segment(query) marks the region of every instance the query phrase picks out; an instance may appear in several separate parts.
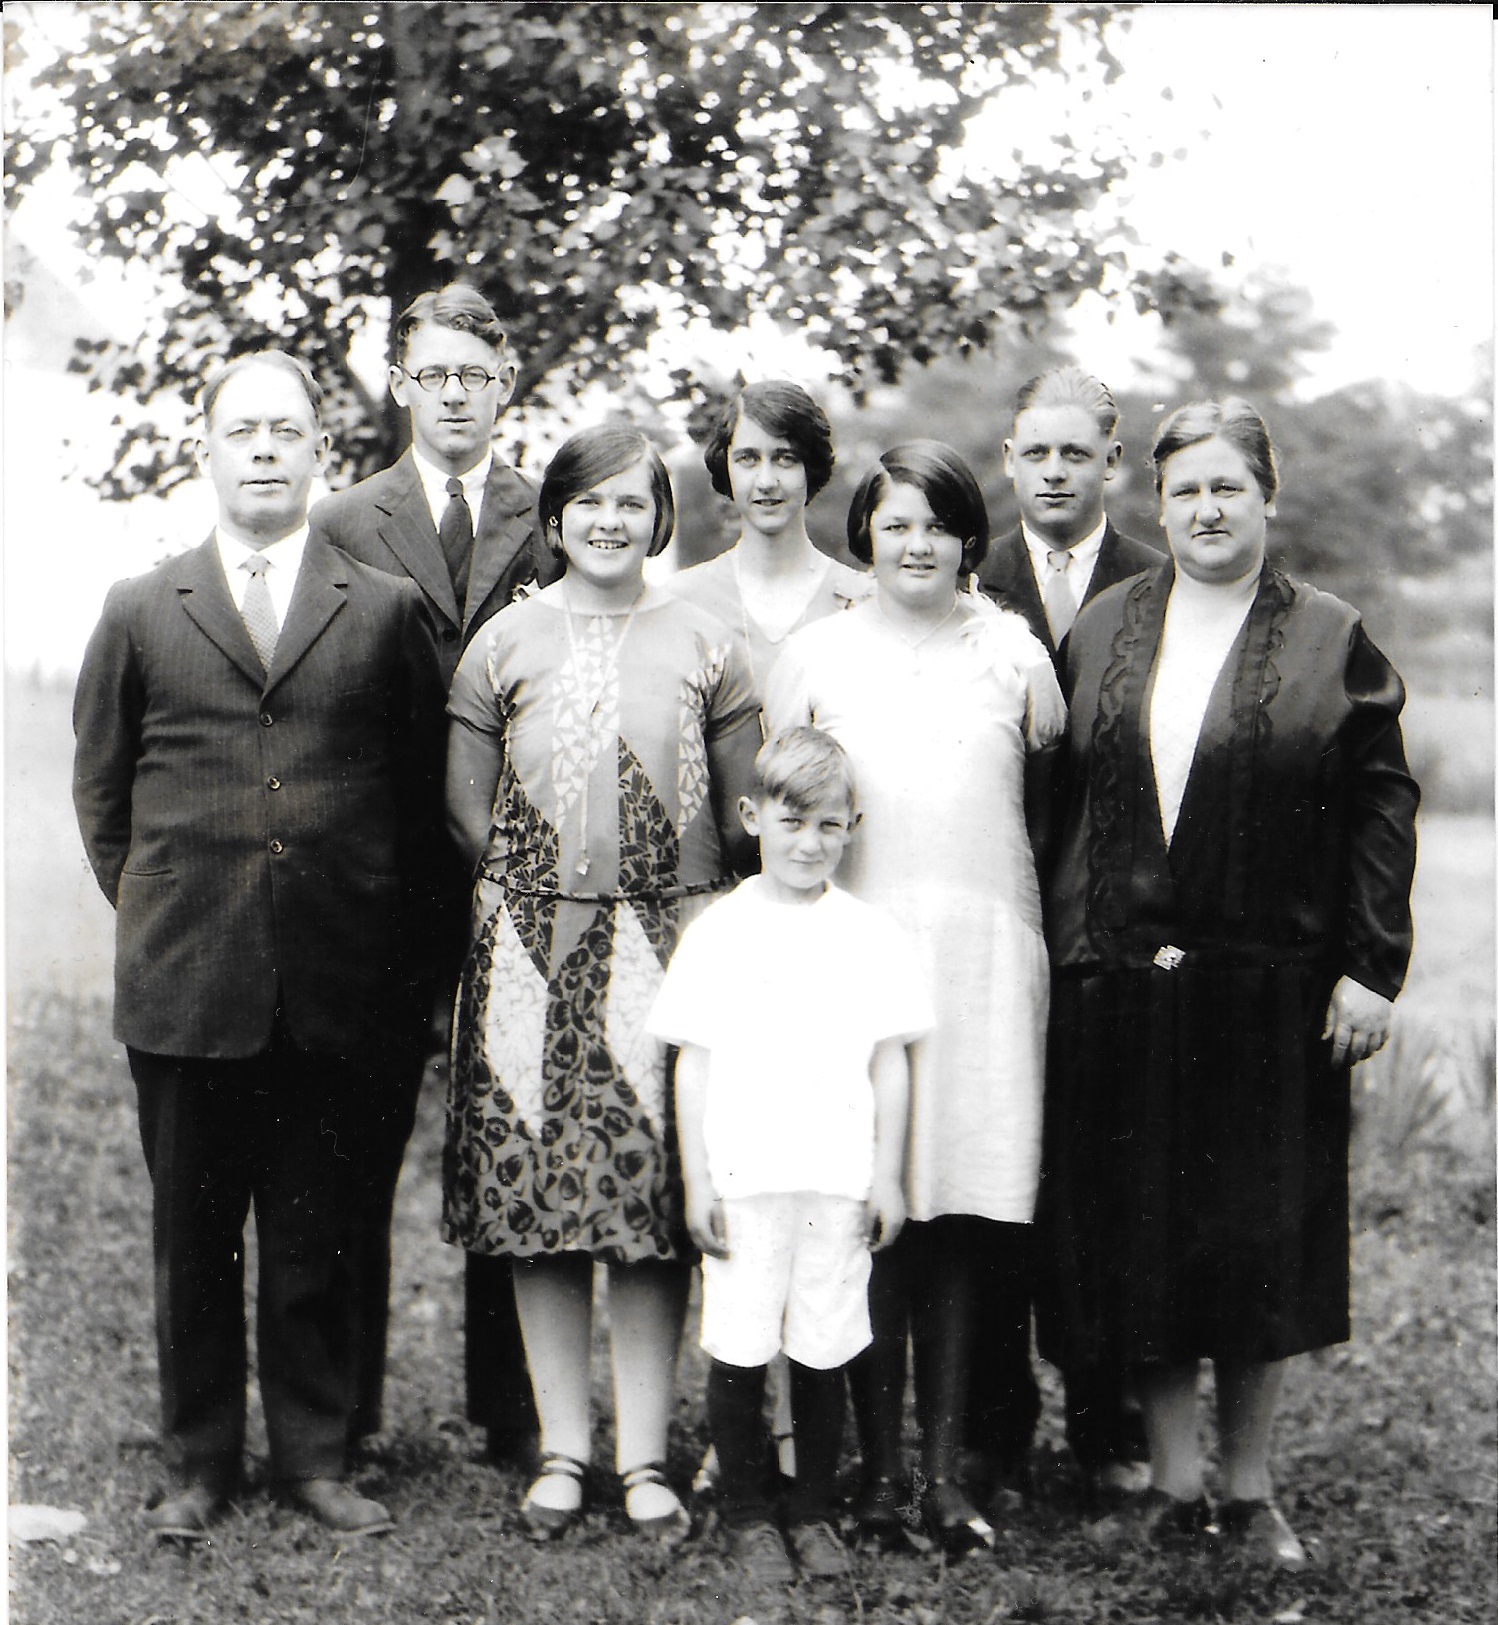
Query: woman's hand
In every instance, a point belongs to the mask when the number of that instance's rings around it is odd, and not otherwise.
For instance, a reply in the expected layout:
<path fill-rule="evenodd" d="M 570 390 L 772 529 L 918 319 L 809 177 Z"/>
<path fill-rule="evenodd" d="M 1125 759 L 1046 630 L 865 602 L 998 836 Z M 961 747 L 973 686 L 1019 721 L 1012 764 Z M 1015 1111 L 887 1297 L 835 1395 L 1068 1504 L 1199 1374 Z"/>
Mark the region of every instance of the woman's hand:
<path fill-rule="evenodd" d="M 687 1224 L 692 1240 L 704 1255 L 726 1260 L 730 1255 L 727 1243 L 722 1203 L 710 1190 L 696 1190 L 688 1186 L 685 1203 Z"/>
<path fill-rule="evenodd" d="M 1356 1065 L 1381 1049 L 1388 1040 L 1393 1006 L 1392 1002 L 1345 975 L 1335 986 L 1329 1003 L 1322 1038 L 1332 1041 L 1332 1066 Z"/>
<path fill-rule="evenodd" d="M 877 1173 L 865 1202 L 866 1238 L 871 1251 L 878 1252 L 889 1246 L 897 1237 L 904 1225 L 906 1217 L 906 1208 L 899 1178 L 881 1178 Z"/>

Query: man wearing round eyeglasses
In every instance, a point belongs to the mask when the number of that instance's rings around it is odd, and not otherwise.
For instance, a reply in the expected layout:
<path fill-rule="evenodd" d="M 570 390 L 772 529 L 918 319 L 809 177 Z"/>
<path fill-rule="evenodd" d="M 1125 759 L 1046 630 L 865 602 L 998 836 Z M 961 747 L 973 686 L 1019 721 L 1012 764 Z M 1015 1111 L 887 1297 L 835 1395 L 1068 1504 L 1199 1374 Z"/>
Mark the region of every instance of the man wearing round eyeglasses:
<path fill-rule="evenodd" d="M 549 583 L 559 570 L 537 527 L 534 486 L 492 452 L 494 429 L 515 388 L 518 369 L 495 311 L 472 286 L 456 283 L 418 297 L 397 319 L 389 386 L 393 399 L 407 411 L 413 444 L 392 466 L 317 504 L 310 517 L 314 530 L 358 560 L 418 583 L 435 630 L 445 692 L 463 650 L 482 626 L 530 582 Z M 509 1260 L 468 1256 L 466 1291 L 468 1416 L 487 1431 L 489 1452 L 497 1461 L 525 1454 L 535 1428 L 534 1409 L 514 1306 Z M 416 1107 L 426 1057 L 413 1057 L 406 1112 L 388 1125 L 385 1176 L 370 1188 L 366 1256 L 359 1262 L 361 1314 L 356 1350 L 358 1391 L 350 1431 L 355 1441 L 377 1433 L 382 1425 L 390 1262 L 388 1237 L 395 1187 Z M 442 934 L 432 953 L 433 1007 L 447 1010 L 467 939 L 469 874 L 454 849 L 446 867 L 437 916 Z M 429 724 L 445 733 L 445 717 L 438 711 Z"/>

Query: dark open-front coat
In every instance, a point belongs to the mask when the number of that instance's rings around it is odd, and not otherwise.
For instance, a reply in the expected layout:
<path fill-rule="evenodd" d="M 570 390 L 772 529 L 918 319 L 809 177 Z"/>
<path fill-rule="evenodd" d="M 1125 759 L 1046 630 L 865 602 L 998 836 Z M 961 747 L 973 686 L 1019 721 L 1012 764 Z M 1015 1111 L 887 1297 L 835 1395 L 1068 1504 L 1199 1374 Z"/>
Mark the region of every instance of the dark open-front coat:
<path fill-rule="evenodd" d="M 1410 908 L 1418 793 L 1406 766 L 1399 724 L 1404 686 L 1346 603 L 1267 569 L 1210 697 L 1170 848 L 1162 833 L 1146 724 L 1174 566 L 1168 564 L 1104 593 L 1074 623 L 1063 654 L 1070 718 L 1059 845 L 1045 900 L 1053 979 L 1039 1223 L 1048 1270 L 1036 1289 L 1041 1350 L 1064 1367 L 1215 1359 L 1270 1362 L 1349 1336 L 1348 1205 L 1349 1076 L 1322 1035 L 1329 992 L 1344 974 L 1390 998 L 1401 986 L 1411 945 Z"/>
<path fill-rule="evenodd" d="M 1248 618 L 1210 700 L 1171 847 L 1164 846 L 1147 737 L 1148 700 L 1174 572 L 1168 564 L 1104 594 L 1077 619 L 1067 643 L 1064 684 L 1072 707 L 1062 835 L 1048 897 L 1048 933 L 1054 965 L 1148 964 L 1162 945 L 1319 962 L 1332 981 L 1344 974 L 1390 998 L 1402 985 L 1411 946 L 1410 889 L 1414 866 L 1417 789 L 1407 769 L 1399 723 L 1404 686 L 1348 604 L 1266 567 Z"/>

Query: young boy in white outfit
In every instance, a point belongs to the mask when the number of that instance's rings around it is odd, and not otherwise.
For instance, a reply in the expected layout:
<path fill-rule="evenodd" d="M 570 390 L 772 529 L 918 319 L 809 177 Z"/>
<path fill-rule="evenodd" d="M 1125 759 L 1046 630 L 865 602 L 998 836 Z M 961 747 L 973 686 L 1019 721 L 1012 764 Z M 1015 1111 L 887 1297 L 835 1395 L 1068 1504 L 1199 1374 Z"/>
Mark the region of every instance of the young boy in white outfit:
<path fill-rule="evenodd" d="M 739 802 L 745 828 L 759 839 L 762 870 L 708 909 L 683 932 L 646 1029 L 681 1048 L 676 1073 L 676 1105 L 688 1225 L 703 1256 L 702 1346 L 711 1358 L 706 1407 L 732 1556 L 762 1578 L 790 1578 L 787 1544 L 805 1573 L 835 1572 L 845 1560 L 836 1531 L 836 1472 L 844 1414 L 844 1366 L 871 1341 L 867 1297 L 870 1251 L 891 1243 L 905 1221 L 902 1187 L 909 1084 L 906 1044 L 929 1030 L 934 1017 L 916 952 L 892 918 L 829 884 L 858 819 L 851 766 L 836 740 L 804 726 L 771 739 L 757 756 L 755 792 Z M 789 1360 L 797 1473 L 780 1533 L 765 1488 L 762 1407 L 767 1362 L 782 1348 Z"/>

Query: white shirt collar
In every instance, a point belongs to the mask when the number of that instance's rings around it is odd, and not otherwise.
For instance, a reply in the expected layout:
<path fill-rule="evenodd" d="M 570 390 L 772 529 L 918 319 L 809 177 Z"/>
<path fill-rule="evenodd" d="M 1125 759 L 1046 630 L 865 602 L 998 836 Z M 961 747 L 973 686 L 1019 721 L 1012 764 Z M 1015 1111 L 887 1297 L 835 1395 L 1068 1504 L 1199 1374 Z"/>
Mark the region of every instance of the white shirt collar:
<path fill-rule="evenodd" d="M 295 532 L 263 548 L 256 549 L 228 535 L 220 528 L 215 528 L 215 539 L 230 592 L 237 607 L 242 607 L 244 591 L 248 583 L 250 573 L 241 567 L 247 559 L 257 555 L 264 557 L 270 566 L 266 579 L 279 618 L 283 623 L 309 537 L 309 526 L 304 522 Z"/>
<path fill-rule="evenodd" d="M 449 500 L 446 482 L 453 477 L 424 458 L 413 444 L 412 450 L 413 460 L 424 490 L 435 528 L 440 529 L 441 519 Z M 463 487 L 464 498 L 469 508 L 475 533 L 477 534 L 485 485 L 493 462 L 493 449 L 487 451 L 474 467 L 458 477 Z"/>
<path fill-rule="evenodd" d="M 1090 580 L 1107 528 L 1106 515 L 1092 532 L 1068 550 L 1072 560 L 1067 572 L 1072 589 L 1079 603 Z M 1054 550 L 1051 545 L 1031 531 L 1022 521 L 1021 528 L 1037 582 L 1044 582 L 1048 568 L 1048 556 Z"/>

